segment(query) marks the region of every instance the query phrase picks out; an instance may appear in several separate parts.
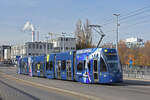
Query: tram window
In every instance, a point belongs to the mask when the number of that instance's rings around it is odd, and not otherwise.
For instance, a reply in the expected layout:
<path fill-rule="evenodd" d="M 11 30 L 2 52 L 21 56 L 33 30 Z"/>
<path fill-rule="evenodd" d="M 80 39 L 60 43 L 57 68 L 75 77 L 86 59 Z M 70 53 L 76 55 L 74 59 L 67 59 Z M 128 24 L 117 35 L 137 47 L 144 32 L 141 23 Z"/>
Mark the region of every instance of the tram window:
<path fill-rule="evenodd" d="M 67 62 L 67 67 L 70 71 L 71 69 L 71 61 L 69 59 Z"/>
<path fill-rule="evenodd" d="M 90 72 L 91 69 L 91 65 L 90 60 L 88 63 L 88 68 Z"/>
<path fill-rule="evenodd" d="M 79 62 L 79 64 L 77 66 L 77 71 L 82 71 L 83 70 L 83 66 L 84 66 L 83 62 Z"/>
<path fill-rule="evenodd" d="M 24 63 L 24 68 L 26 71 L 27 67 L 27 63 Z"/>
<path fill-rule="evenodd" d="M 57 63 L 59 69 L 61 66 L 61 62 L 59 61 Z"/>
<path fill-rule="evenodd" d="M 53 61 L 49 61 L 51 62 L 46 62 L 46 70 L 53 70 Z"/>
<path fill-rule="evenodd" d="M 109 60 L 117 60 L 118 58 L 116 54 L 111 54 L 113 55 L 106 55 L 108 61 Z"/>
<path fill-rule="evenodd" d="M 23 67 L 25 70 L 26 66 L 26 63 L 24 61 L 23 63 Z"/>
<path fill-rule="evenodd" d="M 53 61 L 50 61 L 50 70 L 54 69 L 53 68 Z"/>
<path fill-rule="evenodd" d="M 38 62 L 35 67 L 35 69 L 36 71 L 42 69 L 40 68 L 42 65 L 42 63 Z"/>
<path fill-rule="evenodd" d="M 37 64 L 35 64 L 35 72 L 37 72 Z"/>
<path fill-rule="evenodd" d="M 97 68 L 97 60 L 94 60 L 94 70 L 96 73 L 98 69 Z"/>
<path fill-rule="evenodd" d="M 23 69 L 24 65 L 24 62 L 21 62 L 21 66 Z"/>
<path fill-rule="evenodd" d="M 66 68 L 66 61 L 64 60 L 60 63 L 62 63 L 61 68 L 61 70 L 65 70 Z"/>
<path fill-rule="evenodd" d="M 49 62 L 46 62 L 46 70 L 50 70 Z"/>
<path fill-rule="evenodd" d="M 100 64 L 100 71 L 103 72 L 107 72 L 106 64 L 105 63 L 103 59 L 101 57 Z"/>

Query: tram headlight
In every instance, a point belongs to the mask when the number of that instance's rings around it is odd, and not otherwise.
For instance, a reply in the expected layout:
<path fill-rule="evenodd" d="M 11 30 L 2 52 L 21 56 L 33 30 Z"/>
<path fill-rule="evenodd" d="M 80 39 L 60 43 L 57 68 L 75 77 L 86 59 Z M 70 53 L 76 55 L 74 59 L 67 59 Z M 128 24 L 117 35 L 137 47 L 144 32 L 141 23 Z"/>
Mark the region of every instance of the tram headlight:
<path fill-rule="evenodd" d="M 107 52 L 109 50 L 105 49 L 104 52 Z"/>

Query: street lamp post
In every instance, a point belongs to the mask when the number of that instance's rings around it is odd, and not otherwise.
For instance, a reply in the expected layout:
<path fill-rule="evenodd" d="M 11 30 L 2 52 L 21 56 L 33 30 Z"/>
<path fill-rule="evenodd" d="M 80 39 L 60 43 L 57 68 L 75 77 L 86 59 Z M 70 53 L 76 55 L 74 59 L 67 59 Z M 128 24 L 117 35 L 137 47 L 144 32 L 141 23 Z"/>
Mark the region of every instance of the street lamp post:
<path fill-rule="evenodd" d="M 47 49 L 48 41 L 48 36 L 44 37 L 46 38 L 46 43 L 45 41 L 46 45 L 46 56 L 48 53 L 48 49 L 47 51 L 48 47 Z"/>
<path fill-rule="evenodd" d="M 63 53 L 65 50 L 65 37 L 66 33 L 62 32 L 62 35 L 64 39 L 63 40 Z"/>
<path fill-rule="evenodd" d="M 119 14 L 112 14 L 117 17 L 117 23 L 116 27 L 117 25 L 116 30 L 116 48 L 118 51 L 118 25 L 119 27 L 118 21 L 118 17 L 121 15 Z"/>

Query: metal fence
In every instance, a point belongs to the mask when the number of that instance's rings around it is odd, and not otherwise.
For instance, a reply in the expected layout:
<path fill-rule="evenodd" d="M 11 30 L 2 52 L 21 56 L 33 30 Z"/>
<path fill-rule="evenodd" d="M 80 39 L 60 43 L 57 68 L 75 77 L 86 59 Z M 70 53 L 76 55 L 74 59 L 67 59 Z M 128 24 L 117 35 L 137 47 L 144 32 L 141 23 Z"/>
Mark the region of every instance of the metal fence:
<path fill-rule="evenodd" d="M 149 67 L 145 66 L 131 66 L 133 67 L 126 65 L 122 65 L 123 73 L 124 78 L 132 78 L 141 79 L 145 79 L 150 80 L 150 65 Z"/>

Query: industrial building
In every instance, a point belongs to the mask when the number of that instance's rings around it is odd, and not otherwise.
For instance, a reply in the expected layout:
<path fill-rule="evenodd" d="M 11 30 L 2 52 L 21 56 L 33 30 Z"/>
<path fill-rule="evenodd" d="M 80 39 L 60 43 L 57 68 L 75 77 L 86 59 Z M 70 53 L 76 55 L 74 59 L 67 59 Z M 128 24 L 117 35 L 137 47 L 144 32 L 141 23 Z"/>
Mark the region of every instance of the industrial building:
<path fill-rule="evenodd" d="M 7 45 L 3 45 L 1 46 L 0 47 L 0 62 L 10 60 L 11 58 L 11 46 Z"/>
<path fill-rule="evenodd" d="M 19 45 L 15 45 L 11 47 L 11 58 L 14 62 L 16 59 L 16 57 L 21 56 L 21 57 L 30 56 L 36 56 L 52 53 L 60 52 L 64 52 L 74 50 L 76 50 L 76 39 L 74 37 L 68 36 L 67 37 L 66 32 L 64 36 L 64 34 L 59 34 L 59 37 L 58 37 L 54 39 L 50 38 L 52 39 L 45 41 L 47 42 L 39 42 L 39 32 L 37 35 L 37 39 L 35 42 L 35 33 L 36 32 L 32 31 L 32 42 L 26 42 L 25 44 Z"/>
<path fill-rule="evenodd" d="M 50 41 L 53 43 L 54 47 L 54 52 L 64 52 L 74 50 L 76 50 L 76 39 L 72 37 L 66 37 L 60 36 L 62 37 L 58 37 L 57 39 Z"/>
<path fill-rule="evenodd" d="M 126 43 L 127 47 L 131 48 L 134 47 L 143 47 L 144 45 L 143 39 L 139 38 L 135 38 L 131 37 L 133 38 L 128 38 L 123 41 Z"/>
<path fill-rule="evenodd" d="M 25 57 L 26 56 L 36 56 L 43 55 L 48 53 L 52 53 L 53 51 L 53 44 L 52 43 L 42 42 L 26 42 L 25 44 L 21 45 L 15 45 L 11 47 L 11 56 L 12 60 L 15 60 L 17 56 Z"/>

